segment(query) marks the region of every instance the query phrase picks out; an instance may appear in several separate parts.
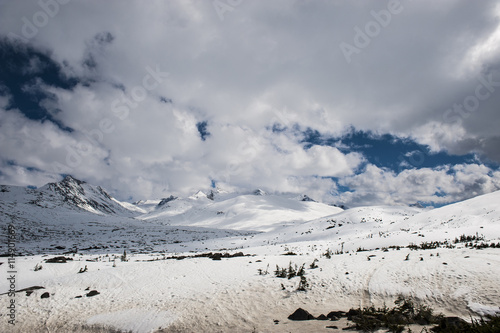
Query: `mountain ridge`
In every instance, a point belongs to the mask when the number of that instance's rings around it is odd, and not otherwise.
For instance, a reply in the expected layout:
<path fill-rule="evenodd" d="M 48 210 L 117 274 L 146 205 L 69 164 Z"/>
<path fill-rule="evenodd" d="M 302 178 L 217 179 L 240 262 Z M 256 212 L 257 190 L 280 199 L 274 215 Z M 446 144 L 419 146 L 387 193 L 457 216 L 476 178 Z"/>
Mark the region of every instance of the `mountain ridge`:
<path fill-rule="evenodd" d="M 162 248 L 162 235 L 167 230 L 178 230 L 179 236 L 173 234 L 168 237 L 187 239 L 183 234 L 201 235 L 209 231 L 216 240 L 216 235 L 253 234 L 252 241 L 245 239 L 234 239 L 234 247 L 256 245 L 271 240 L 275 243 L 314 241 L 346 243 L 346 248 L 373 247 L 398 244 L 403 246 L 424 241 L 441 241 L 465 234 L 485 233 L 493 238 L 500 237 L 500 215 L 495 205 L 500 199 L 500 191 L 494 192 L 439 208 L 423 208 L 403 206 L 370 206 L 345 209 L 306 199 L 305 195 L 280 195 L 251 192 L 244 194 L 214 192 L 213 200 L 209 199 L 205 192 L 200 191 L 195 195 L 184 198 L 171 196 L 156 200 L 146 200 L 132 204 L 119 202 L 102 188 L 68 176 L 60 182 L 47 184 L 38 189 L 34 189 L 4 185 L 0 186 L 0 214 L 3 223 L 15 223 L 27 241 L 33 242 L 48 234 L 69 245 L 63 237 L 80 237 L 84 247 L 104 246 L 121 233 L 141 238 L 139 247 L 131 237 L 128 245 L 143 250 L 149 248 L 146 244 L 153 242 L 156 248 Z M 217 247 L 218 241 L 206 240 L 203 246 Z M 93 236 L 99 232 L 108 238 L 98 239 Z M 144 235 L 135 234 L 137 230 L 143 230 Z M 202 239 L 206 236 L 201 236 L 189 239 Z"/>

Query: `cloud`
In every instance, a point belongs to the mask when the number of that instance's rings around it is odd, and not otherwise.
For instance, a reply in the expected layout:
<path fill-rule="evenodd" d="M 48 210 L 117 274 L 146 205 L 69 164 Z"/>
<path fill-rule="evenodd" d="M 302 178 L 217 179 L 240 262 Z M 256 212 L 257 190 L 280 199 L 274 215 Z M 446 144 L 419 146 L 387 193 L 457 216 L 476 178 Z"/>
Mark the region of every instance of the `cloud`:
<path fill-rule="evenodd" d="M 401 10 L 392 14 L 389 23 L 381 25 L 373 14 L 388 10 L 388 2 L 292 1 L 255 2 L 245 1 L 220 15 L 210 1 L 131 1 L 125 6 L 119 1 L 74 1 L 63 5 L 59 2 L 57 13 L 47 16 L 47 24 L 35 21 L 46 11 L 38 2 L 4 2 L 0 13 L 0 35 L 18 39 L 47 55 L 74 84 L 65 86 L 43 80 L 25 88 L 42 93 L 38 103 L 60 126 L 53 126 L 50 121 L 28 121 L 20 112 L 6 106 L 2 107 L 2 161 L 14 161 L 19 168 L 35 168 L 52 177 L 63 171 L 102 184 L 120 198 L 161 196 L 210 186 L 212 179 L 227 187 L 243 189 L 262 187 L 277 191 L 313 191 L 322 197 L 338 190 L 331 176 L 361 191 L 364 183 L 369 192 L 381 185 L 385 193 L 403 193 L 396 202 L 434 198 L 431 188 L 415 192 L 394 188 L 393 180 L 410 183 L 409 173 L 425 182 L 438 172 L 440 182 L 449 179 L 445 170 L 413 170 L 396 174 L 367 167 L 364 173 L 357 175 L 367 156 L 332 147 L 304 144 L 295 129 L 310 129 L 326 136 L 343 136 L 352 128 L 413 139 L 438 151 L 459 154 L 475 153 L 500 162 L 498 126 L 500 51 L 498 44 L 500 8 L 495 0 L 473 3 L 466 0 L 442 1 L 401 1 Z M 364 31 L 371 23 L 381 27 L 348 63 L 340 47 L 343 42 L 354 45 L 358 28 Z M 34 56 L 22 71 L 36 79 L 44 65 Z M 5 172 L 4 179 L 10 183 L 27 184 L 28 179 Z M 455 108 L 455 104 L 472 105 L 473 111 Z M 28 24 L 34 24 L 36 33 L 25 35 Z M 374 196 L 370 202 L 386 202 L 383 196 Z M 155 81 L 152 72 L 168 73 Z M 284 131 L 269 130 L 276 124 Z M 483 184 L 478 191 L 494 188 Z M 32 178 L 38 186 L 43 178 Z M 363 179 L 372 172 L 374 180 Z M 455 187 L 444 187 L 453 193 Z M 62 131 L 63 126 L 75 131 Z"/>
<path fill-rule="evenodd" d="M 364 171 L 356 175 L 344 178 L 340 181 L 340 185 L 348 187 L 349 191 L 339 194 L 341 202 L 349 206 L 380 204 L 390 205 L 399 204 L 405 205 L 417 202 L 437 204 L 443 204 L 467 199 L 479 195 L 492 192 L 500 189 L 500 172 L 492 170 L 484 165 L 474 164 L 461 164 L 453 166 L 445 166 L 434 168 L 408 169 L 398 173 L 369 164 Z"/>

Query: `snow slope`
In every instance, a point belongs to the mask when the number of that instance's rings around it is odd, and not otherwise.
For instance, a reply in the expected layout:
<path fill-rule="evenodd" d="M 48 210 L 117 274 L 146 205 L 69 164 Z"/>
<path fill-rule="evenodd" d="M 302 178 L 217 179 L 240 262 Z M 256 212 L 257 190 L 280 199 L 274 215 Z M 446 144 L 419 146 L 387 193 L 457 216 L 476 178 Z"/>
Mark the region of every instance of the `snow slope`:
<path fill-rule="evenodd" d="M 296 249 L 298 256 L 282 256 L 283 247 L 272 248 L 246 249 L 257 256 L 226 259 L 215 261 L 205 258 L 143 262 L 153 257 L 145 255 L 133 255 L 128 263 L 117 260 L 115 268 L 109 257 L 77 256 L 74 261 L 64 264 L 45 264 L 40 256 L 19 258 L 18 288 L 40 285 L 46 289 L 37 290 L 30 296 L 18 292 L 18 323 L 12 332 L 35 332 L 48 330 L 62 332 L 84 332 L 87 325 L 98 324 L 135 332 L 302 332 L 333 332 L 325 327 L 329 322 L 291 322 L 285 318 L 300 306 L 317 315 L 335 310 L 346 310 L 352 307 L 391 304 L 398 294 L 409 295 L 433 306 L 436 310 L 455 315 L 468 316 L 471 309 L 497 309 L 500 301 L 497 287 L 500 283 L 498 249 L 475 250 L 467 249 L 456 250 L 446 249 L 427 251 L 392 250 L 388 252 L 376 251 L 338 255 L 328 259 L 312 246 Z M 306 276 L 310 284 L 308 292 L 297 292 L 298 279 L 279 279 L 271 275 L 258 275 L 258 269 L 288 266 L 289 262 L 308 265 L 315 259 L 319 259 L 317 269 L 306 269 Z M 100 294 L 93 297 L 84 297 L 89 290 L 98 290 Z M 5 307 L 9 301 L 5 294 L 0 299 L 0 306 Z M 42 261 L 43 270 L 34 272 L 33 267 Z M 76 273 L 84 266 L 88 266 L 88 272 L 81 274 Z M 47 299 L 39 298 L 45 291 L 52 295 Z M 2 317 L 0 329 L 8 327 Z M 411 260 L 404 260 L 409 252 Z M 2 264 L 0 271 L 5 274 Z"/>
<path fill-rule="evenodd" d="M 330 244 L 332 250 L 355 250 L 359 248 L 372 249 L 386 247 L 393 245 L 406 246 L 410 244 L 418 245 L 424 242 L 443 241 L 451 242 L 462 235 L 482 235 L 491 240 L 500 239 L 500 211 L 497 206 L 500 201 L 500 191 L 498 191 L 461 202 L 435 209 L 429 210 L 419 208 L 402 206 L 382 206 L 360 207 L 349 209 L 336 214 L 294 225 L 288 225 L 266 233 L 253 236 L 249 241 L 236 241 L 235 246 L 256 246 L 264 244 L 290 244 L 296 242 L 314 242 L 318 244 Z"/>

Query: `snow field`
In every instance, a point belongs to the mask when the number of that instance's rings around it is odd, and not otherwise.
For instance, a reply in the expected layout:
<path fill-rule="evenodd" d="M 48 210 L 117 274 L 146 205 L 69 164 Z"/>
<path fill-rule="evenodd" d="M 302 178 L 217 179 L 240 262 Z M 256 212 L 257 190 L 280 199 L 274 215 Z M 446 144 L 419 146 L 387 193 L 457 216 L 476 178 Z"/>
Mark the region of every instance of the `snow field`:
<path fill-rule="evenodd" d="M 63 264 L 44 263 L 41 271 L 34 272 L 33 268 L 42 258 L 38 256 L 19 259 L 18 289 L 38 285 L 46 287 L 26 297 L 23 292 L 17 295 L 19 321 L 13 332 L 29 332 L 48 328 L 62 331 L 86 324 L 98 324 L 136 332 L 152 332 L 161 328 L 166 332 L 250 332 L 255 329 L 264 332 L 298 332 L 307 327 L 312 327 L 319 332 L 325 327 L 325 322 L 296 323 L 286 319 L 297 307 L 303 307 L 315 315 L 335 310 L 347 310 L 352 307 L 392 305 L 397 295 L 403 294 L 430 305 L 438 311 L 467 317 L 472 310 L 485 309 L 491 311 L 500 303 L 498 266 L 499 262 L 498 249 L 473 250 L 469 249 L 456 249 L 368 251 L 333 256 L 329 259 L 320 256 L 322 252 L 311 250 L 311 245 L 300 245 L 290 249 L 300 254 L 296 256 L 283 256 L 283 246 L 274 246 L 273 254 L 231 258 L 216 261 L 206 258 L 190 258 L 182 260 L 164 260 L 140 262 L 134 260 L 148 260 L 152 256 L 144 255 L 132 256 L 129 262 L 117 262 L 117 267 L 113 267 L 111 262 L 74 261 Z M 306 263 L 306 277 L 310 285 L 308 292 L 296 292 L 299 278 L 281 279 L 273 275 L 276 265 L 287 267 L 290 262 L 299 265 Z M 98 290 L 100 294 L 93 297 L 85 297 L 86 288 Z M 7 307 L 8 297 L 1 296 L 0 306 Z M 319 259 L 317 269 L 308 269 L 314 259 Z M 258 275 L 258 269 L 266 270 L 269 263 L 269 275 Z M 52 294 L 49 299 L 39 299 L 45 290 Z M 86 264 L 89 272 L 80 274 L 76 272 Z M 0 327 L 6 328 L 4 319 Z M 409 252 L 409 260 L 404 260 Z M 84 260 L 91 258 L 83 255 Z"/>

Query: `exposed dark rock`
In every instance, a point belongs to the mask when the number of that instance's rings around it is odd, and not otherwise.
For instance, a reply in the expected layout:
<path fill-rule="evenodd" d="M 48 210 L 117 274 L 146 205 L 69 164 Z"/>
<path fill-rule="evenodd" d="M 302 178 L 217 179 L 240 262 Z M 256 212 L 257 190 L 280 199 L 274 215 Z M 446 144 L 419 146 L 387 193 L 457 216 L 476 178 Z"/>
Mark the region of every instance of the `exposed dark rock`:
<path fill-rule="evenodd" d="M 358 309 L 351 309 L 347 312 L 346 316 L 347 316 L 350 321 L 351 319 L 351 318 L 355 316 L 359 316 L 361 313 L 362 312 Z"/>
<path fill-rule="evenodd" d="M 81 185 L 87 183 L 84 181 L 82 181 L 75 178 L 70 175 L 68 175 L 60 182 L 66 184 L 76 183 L 77 185 Z"/>
<path fill-rule="evenodd" d="M 207 195 L 207 198 L 213 201 L 215 199 L 215 195 L 213 191 L 211 191 L 210 194 Z"/>
<path fill-rule="evenodd" d="M 322 314 L 315 319 L 319 320 L 328 320 L 328 317 L 323 314 Z"/>
<path fill-rule="evenodd" d="M 211 257 L 212 260 L 221 260 L 222 256 L 222 254 L 220 253 L 214 253 Z"/>
<path fill-rule="evenodd" d="M 350 208 L 342 204 L 331 204 L 331 206 L 337 207 L 342 209 L 344 210 L 348 210 L 346 209 Z"/>
<path fill-rule="evenodd" d="M 41 299 L 47 298 L 51 297 L 50 296 L 49 292 L 46 292 L 41 295 Z"/>
<path fill-rule="evenodd" d="M 20 252 L 16 252 L 12 253 L 13 252 L 9 252 L 1 254 L 0 253 L 0 257 L 12 257 L 13 255 L 17 257 L 20 257 L 24 255 Z"/>
<path fill-rule="evenodd" d="M 301 200 L 301 201 L 306 202 L 316 202 L 315 200 L 306 195 L 303 195 L 302 199 Z"/>
<path fill-rule="evenodd" d="M 44 287 L 40 286 L 34 286 L 30 287 L 18 290 L 17 292 L 28 291 L 32 291 L 41 289 L 45 289 Z"/>
<path fill-rule="evenodd" d="M 174 259 L 177 260 L 182 260 L 188 258 L 209 258 L 215 260 L 221 260 L 221 258 L 231 258 L 240 257 L 253 256 L 249 254 L 245 254 L 242 252 L 238 252 L 233 254 L 227 253 L 217 253 L 208 252 L 206 253 L 202 253 L 189 256 L 182 255 L 180 256 L 170 256 L 165 258 L 165 259 L 170 260 Z M 155 259 L 151 259 L 153 260 L 143 260 L 146 261 L 155 261 Z M 256 262 L 260 262 L 262 261 L 258 261 Z"/>
<path fill-rule="evenodd" d="M 73 259 L 73 258 L 61 256 L 56 257 L 50 258 L 45 260 L 46 263 L 66 263 L 68 261 L 72 261 Z"/>
<path fill-rule="evenodd" d="M 175 197 L 172 195 L 171 195 L 167 198 L 165 198 L 161 199 L 160 203 L 156 206 L 161 207 L 165 205 L 169 202 L 173 201 L 177 199 L 177 197 Z"/>
<path fill-rule="evenodd" d="M 95 296 L 100 294 L 97 290 L 93 290 L 91 291 L 85 295 L 87 296 L 85 297 L 90 297 Z"/>
<path fill-rule="evenodd" d="M 313 320 L 315 319 L 313 315 L 312 315 L 307 311 L 301 308 L 298 308 L 295 312 L 288 317 L 289 320 L 301 321 L 308 320 Z"/>
<path fill-rule="evenodd" d="M 462 332 L 463 331 L 464 333 L 466 329 L 470 329 L 470 325 L 464 320 L 458 317 L 443 317 L 440 321 L 437 327 L 436 327 L 431 330 L 440 332 L 442 330 Z"/>
<path fill-rule="evenodd" d="M 259 189 L 258 189 L 254 191 L 253 194 L 253 195 L 262 196 L 266 194 L 263 190 Z"/>
<path fill-rule="evenodd" d="M 26 293 L 27 296 L 31 295 L 31 292 L 32 294 L 34 290 L 42 289 L 46 289 L 44 287 L 40 286 L 34 286 L 26 288 L 25 288 L 15 291 L 15 293 L 27 292 Z M 4 295 L 9 293 L 10 292 L 6 292 L 1 294 L 0 295 Z"/>
<path fill-rule="evenodd" d="M 331 312 L 327 314 L 327 318 L 331 319 L 333 321 L 339 320 L 341 318 L 345 316 L 346 316 L 346 312 L 342 311 L 331 311 Z"/>

